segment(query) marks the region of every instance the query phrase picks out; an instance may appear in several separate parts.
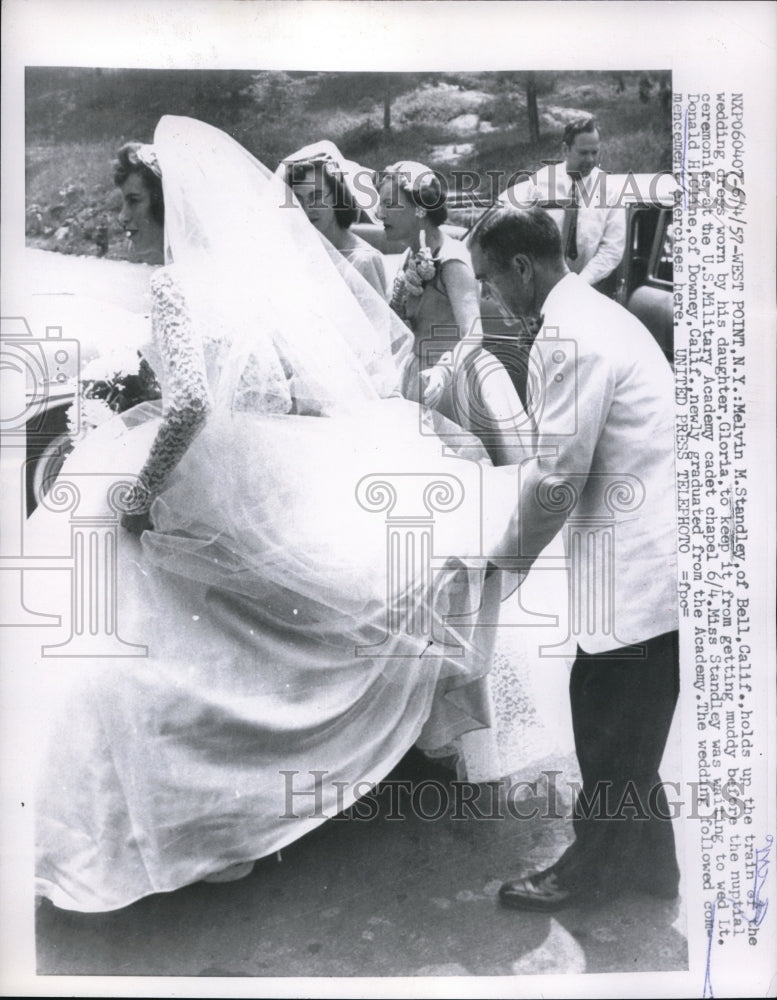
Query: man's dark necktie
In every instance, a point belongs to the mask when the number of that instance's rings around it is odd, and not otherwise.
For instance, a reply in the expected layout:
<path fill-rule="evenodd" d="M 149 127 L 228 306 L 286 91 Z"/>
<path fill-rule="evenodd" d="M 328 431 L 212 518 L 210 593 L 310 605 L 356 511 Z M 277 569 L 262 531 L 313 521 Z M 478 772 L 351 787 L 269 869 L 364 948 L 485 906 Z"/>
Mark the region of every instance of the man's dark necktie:
<path fill-rule="evenodd" d="M 578 256 L 577 237 L 577 222 L 579 206 L 579 194 L 577 184 L 577 177 L 570 173 L 572 205 L 569 209 L 570 216 L 568 232 L 565 251 L 565 257 L 570 260 L 576 260 Z"/>
<path fill-rule="evenodd" d="M 544 317 L 525 316 L 520 319 L 515 333 L 511 334 L 506 333 L 490 335 L 486 332 L 483 339 L 483 347 L 501 361 L 517 392 L 524 409 L 529 413 L 531 408 L 531 401 L 528 389 L 530 384 L 529 371 L 529 360 L 532 346 L 537 335 L 544 323 Z"/>
<path fill-rule="evenodd" d="M 537 317 L 524 318 L 522 330 L 517 339 L 517 350 L 514 365 L 514 376 L 511 372 L 512 380 L 522 404 L 527 413 L 530 414 L 532 401 L 529 397 L 529 360 L 532 347 L 537 335 L 544 324 L 544 315 Z"/>

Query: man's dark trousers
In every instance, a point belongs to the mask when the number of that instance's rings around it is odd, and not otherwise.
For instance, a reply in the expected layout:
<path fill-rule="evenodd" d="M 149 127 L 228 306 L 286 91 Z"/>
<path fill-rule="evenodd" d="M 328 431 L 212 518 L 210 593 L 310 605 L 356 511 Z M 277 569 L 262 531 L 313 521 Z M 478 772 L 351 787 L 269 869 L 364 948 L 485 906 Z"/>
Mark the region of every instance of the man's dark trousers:
<path fill-rule="evenodd" d="M 576 750 L 583 780 L 582 792 L 576 800 L 574 821 L 575 841 L 550 870 L 557 874 L 559 886 L 573 891 L 614 893 L 635 889 L 670 898 L 676 894 L 679 878 L 669 806 L 658 772 L 678 696 L 679 684 L 678 632 L 674 631 L 631 646 L 600 654 L 589 654 L 579 649 L 570 676 L 571 708 Z"/>

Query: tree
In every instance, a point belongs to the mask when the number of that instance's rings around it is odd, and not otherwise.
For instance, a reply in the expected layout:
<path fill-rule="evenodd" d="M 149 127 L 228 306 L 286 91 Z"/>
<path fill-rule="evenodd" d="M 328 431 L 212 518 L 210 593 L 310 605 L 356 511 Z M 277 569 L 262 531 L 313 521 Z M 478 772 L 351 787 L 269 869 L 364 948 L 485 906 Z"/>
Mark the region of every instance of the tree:
<path fill-rule="evenodd" d="M 526 73 L 525 87 L 530 140 L 534 145 L 538 145 L 540 141 L 538 108 L 537 105 L 537 94 L 536 77 L 534 71 L 530 71 Z"/>
<path fill-rule="evenodd" d="M 384 131 L 391 132 L 391 90 L 392 74 L 386 73 L 384 76 L 384 91 L 383 100 L 384 106 L 383 125 Z"/>
<path fill-rule="evenodd" d="M 512 96 L 518 90 L 523 90 L 526 100 L 528 127 L 530 142 L 536 146 L 540 141 L 539 118 L 537 99 L 538 89 L 537 74 L 533 71 L 508 71 L 499 73 L 498 78 L 499 86 L 508 96 Z M 545 80 L 541 79 L 540 86 L 544 94 L 546 91 Z M 547 78 L 549 74 L 542 74 L 542 78 Z"/>

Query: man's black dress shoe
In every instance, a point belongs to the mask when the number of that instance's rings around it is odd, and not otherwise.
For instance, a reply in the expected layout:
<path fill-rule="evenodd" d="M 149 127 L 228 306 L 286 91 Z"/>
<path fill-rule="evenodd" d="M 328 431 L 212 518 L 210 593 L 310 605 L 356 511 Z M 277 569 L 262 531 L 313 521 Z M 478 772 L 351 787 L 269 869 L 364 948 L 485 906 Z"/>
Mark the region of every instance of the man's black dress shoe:
<path fill-rule="evenodd" d="M 503 905 L 518 909 L 551 912 L 580 901 L 581 893 L 559 887 L 556 874 L 552 872 L 539 872 L 521 879 L 506 882 L 500 887 L 499 898 Z"/>

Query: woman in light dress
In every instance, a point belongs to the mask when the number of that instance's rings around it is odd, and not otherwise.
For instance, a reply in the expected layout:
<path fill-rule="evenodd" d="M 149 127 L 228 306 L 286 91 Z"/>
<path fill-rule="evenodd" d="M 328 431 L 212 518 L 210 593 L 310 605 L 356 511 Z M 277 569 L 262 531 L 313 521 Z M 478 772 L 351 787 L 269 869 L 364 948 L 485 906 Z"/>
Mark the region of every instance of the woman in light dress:
<path fill-rule="evenodd" d="M 494 434 L 494 427 L 527 429 L 521 405 L 506 370 L 495 356 L 484 350 L 478 288 L 465 244 L 449 235 L 442 227 L 447 218 L 446 195 L 439 175 L 417 161 L 399 161 L 381 171 L 379 185 L 379 213 L 389 242 L 405 246 L 405 254 L 396 277 L 390 302 L 392 308 L 413 332 L 413 361 L 406 371 L 403 391 L 407 397 L 425 403 L 480 437 L 495 465 L 516 464 L 525 452 L 517 436 Z"/>
<path fill-rule="evenodd" d="M 384 299 L 388 297 L 388 287 L 382 254 L 352 231 L 351 226 L 362 214 L 367 221 L 373 221 L 378 198 L 369 172 L 352 161 L 346 160 L 334 144 L 325 140 L 304 147 L 284 160 L 279 171 L 294 192 L 310 221 L 320 234 L 330 242 L 356 270 Z"/>

